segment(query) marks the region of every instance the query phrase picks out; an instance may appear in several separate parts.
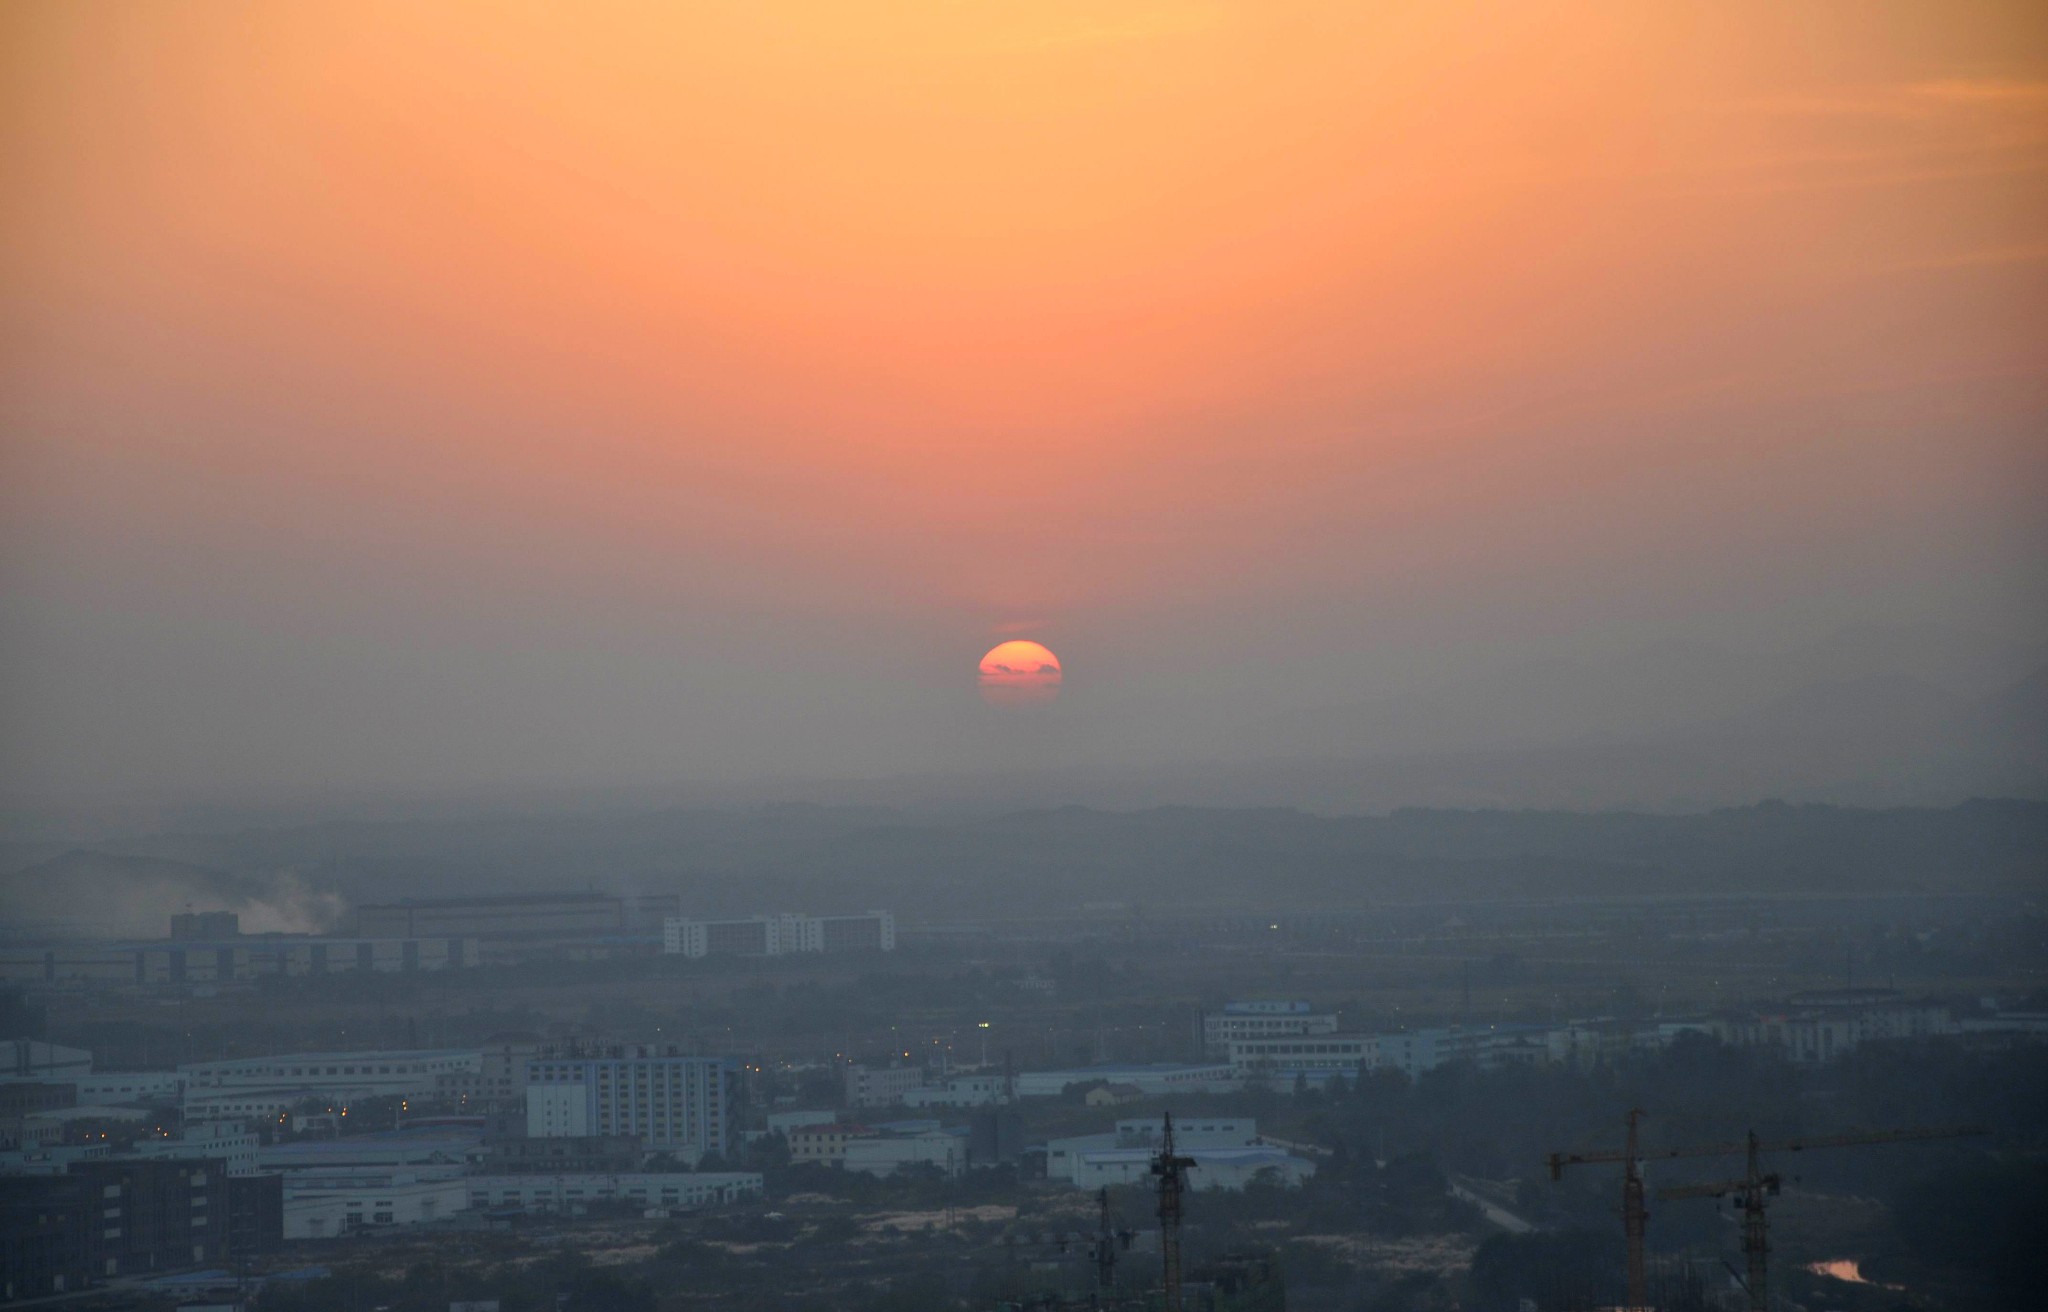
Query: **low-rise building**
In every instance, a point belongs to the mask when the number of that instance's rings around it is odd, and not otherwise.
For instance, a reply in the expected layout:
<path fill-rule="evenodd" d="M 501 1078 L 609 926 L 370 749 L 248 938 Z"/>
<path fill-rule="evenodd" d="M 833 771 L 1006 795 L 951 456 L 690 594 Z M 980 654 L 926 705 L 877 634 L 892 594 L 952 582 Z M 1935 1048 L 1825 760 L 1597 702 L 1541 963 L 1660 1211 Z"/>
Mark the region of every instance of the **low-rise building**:
<path fill-rule="evenodd" d="M 92 1056 L 90 1051 L 24 1038 L 0 1041 L 0 1077 L 39 1082 L 64 1082 L 92 1073 Z"/>
<path fill-rule="evenodd" d="M 628 1202 L 645 1207 L 706 1207 L 726 1204 L 762 1194 L 763 1178 L 759 1173 L 733 1172 L 474 1175 L 461 1182 L 467 1189 L 469 1206 L 479 1210 L 503 1211 L 562 1212 L 593 1203 Z"/>
<path fill-rule="evenodd" d="M 291 1172 L 283 1181 L 282 1226 L 285 1239 L 322 1239 L 341 1238 L 365 1230 L 426 1224 L 445 1220 L 468 1209 L 470 1202 L 468 1183 L 455 1168 L 415 1170 L 310 1169 Z"/>
<path fill-rule="evenodd" d="M 1054 1097 L 1077 1085 L 1132 1084 L 1148 1096 L 1175 1093 L 1222 1092 L 1237 1088 L 1239 1081 L 1231 1064 L 1200 1064 L 1156 1063 L 1152 1064 L 1105 1064 L 1087 1067 L 1021 1073 L 1014 1078 L 1016 1097 Z"/>
<path fill-rule="evenodd" d="M 614 1174 L 637 1171 L 647 1154 L 639 1137 L 629 1135 L 495 1139 L 486 1142 L 477 1156 L 477 1169 L 481 1174 L 498 1175 L 544 1173 L 567 1174 Z"/>
<path fill-rule="evenodd" d="M 957 1108 L 999 1105 L 1009 1102 L 1007 1077 L 1000 1073 L 978 1073 L 948 1076 L 936 1084 L 921 1084 L 904 1092 L 901 1097 L 902 1104 L 911 1107 L 946 1107 Z"/>
<path fill-rule="evenodd" d="M 792 1164 L 810 1163 L 831 1166 L 844 1166 L 848 1146 L 853 1141 L 877 1136 L 876 1131 L 862 1125 L 833 1122 L 792 1127 L 785 1132 Z"/>
<path fill-rule="evenodd" d="M 867 1108 L 900 1105 L 911 1090 L 923 1086 L 926 1072 L 920 1067 L 906 1066 L 876 1067 L 860 1064 L 847 1066 L 845 1073 L 846 1102 L 852 1107 Z"/>
<path fill-rule="evenodd" d="M 1378 1064 L 1380 1036 L 1332 1033 L 1231 1039 L 1226 1043 L 1232 1070 L 1241 1078 L 1288 1084 L 1303 1076 L 1313 1083 L 1327 1080 L 1334 1075 L 1353 1078 Z"/>
<path fill-rule="evenodd" d="M 1316 1013 L 1307 1001 L 1272 1002 L 1260 1001 L 1228 1002 L 1221 1011 L 1203 1015 L 1203 1041 L 1205 1053 L 1214 1057 L 1229 1057 L 1232 1041 L 1335 1034 L 1339 1031 L 1338 1017 L 1332 1013 Z"/>
<path fill-rule="evenodd" d="M 853 1139 L 845 1145 L 843 1163 L 847 1171 L 887 1177 L 907 1167 L 932 1167 L 949 1177 L 959 1175 L 969 1164 L 969 1138 L 963 1133 L 945 1129 L 931 1129 L 907 1134 L 885 1134 Z"/>

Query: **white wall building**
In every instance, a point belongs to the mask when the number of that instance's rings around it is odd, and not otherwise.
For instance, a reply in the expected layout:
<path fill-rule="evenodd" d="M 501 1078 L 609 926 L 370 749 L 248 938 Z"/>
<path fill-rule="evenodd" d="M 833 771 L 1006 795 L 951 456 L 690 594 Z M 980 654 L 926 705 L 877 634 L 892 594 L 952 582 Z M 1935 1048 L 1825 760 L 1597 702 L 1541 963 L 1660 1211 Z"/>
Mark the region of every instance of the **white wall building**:
<path fill-rule="evenodd" d="M 1331 1033 L 1232 1039 L 1226 1045 L 1233 1071 L 1243 1078 L 1261 1078 L 1269 1080 L 1291 1080 L 1299 1074 L 1314 1080 L 1340 1074 L 1349 1079 L 1378 1065 L 1380 1036 Z"/>
<path fill-rule="evenodd" d="M 1229 1002 L 1221 1011 L 1205 1014 L 1203 1018 L 1203 1039 L 1205 1050 L 1211 1056 L 1228 1057 L 1230 1042 L 1240 1039 L 1271 1038 L 1294 1036 L 1335 1034 L 1339 1031 L 1338 1016 L 1330 1013 L 1314 1013 L 1307 1002 L 1254 1002 Z"/>
<path fill-rule="evenodd" d="M 111 1105 L 133 1103 L 175 1103 L 181 1101 L 184 1090 L 184 1076 L 177 1071 L 150 1071 L 146 1072 L 103 1072 L 78 1077 L 70 1081 L 75 1087 L 79 1105 Z"/>
<path fill-rule="evenodd" d="M 253 1116 L 274 1117 L 310 1097 L 340 1105 L 375 1097 L 424 1098 L 433 1095 L 440 1077 L 454 1072 L 477 1072 L 481 1055 L 473 1050 L 416 1051 L 401 1050 L 295 1054 L 184 1064 L 177 1071 L 185 1083 L 182 1108 L 187 1119 L 233 1119 Z"/>
<path fill-rule="evenodd" d="M 239 1123 L 227 1122 L 188 1122 L 179 1135 L 168 1138 L 138 1140 L 128 1155 L 149 1159 L 218 1158 L 224 1160 L 226 1173 L 231 1176 L 251 1176 L 260 1174 L 259 1163 L 260 1137 Z"/>
<path fill-rule="evenodd" d="M 318 1239 L 343 1237 L 358 1230 L 422 1224 L 445 1220 L 469 1207 L 468 1183 L 455 1171 L 410 1171 L 308 1170 L 289 1173 L 284 1180 L 283 1218 L 285 1239 Z"/>
<path fill-rule="evenodd" d="M 935 1166 L 948 1177 L 959 1175 L 967 1167 L 968 1143 L 967 1137 L 942 1130 L 933 1130 L 915 1134 L 853 1138 L 844 1145 L 844 1169 L 885 1177 L 907 1166 Z"/>
<path fill-rule="evenodd" d="M 900 1096 L 903 1104 L 910 1107 L 951 1107 L 956 1108 L 1000 1105 L 1009 1102 L 1006 1077 L 999 1073 L 950 1076 L 940 1083 L 923 1085 L 909 1089 Z"/>
<path fill-rule="evenodd" d="M 1272 1147 L 1247 1147 L 1239 1148 L 1189 1148 L 1181 1152 L 1195 1163 L 1187 1169 L 1187 1183 L 1191 1190 L 1240 1190 L 1261 1179 L 1283 1187 L 1298 1187 L 1316 1171 L 1313 1162 Z M 1107 1148 L 1084 1151 L 1075 1156 L 1068 1177 L 1076 1187 L 1090 1191 L 1117 1184 L 1150 1184 L 1152 1153 L 1146 1149 Z"/>
<path fill-rule="evenodd" d="M 727 1153 L 734 1142 L 738 1068 L 730 1059 L 663 1055 L 645 1047 L 618 1050 L 614 1056 L 538 1056 L 527 1063 L 528 1134 L 544 1137 L 571 1135 L 635 1135 L 651 1150 L 670 1153 L 691 1164 L 707 1153 Z"/>

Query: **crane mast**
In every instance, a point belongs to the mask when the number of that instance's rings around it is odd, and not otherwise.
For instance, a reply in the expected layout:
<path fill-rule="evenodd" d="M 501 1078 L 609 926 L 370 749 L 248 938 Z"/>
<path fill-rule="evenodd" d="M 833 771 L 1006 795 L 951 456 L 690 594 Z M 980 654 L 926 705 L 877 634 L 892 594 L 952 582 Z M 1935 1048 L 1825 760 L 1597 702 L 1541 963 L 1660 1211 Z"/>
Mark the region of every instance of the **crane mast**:
<path fill-rule="evenodd" d="M 1181 1312 L 1180 1228 L 1186 1169 L 1194 1165 L 1193 1159 L 1175 1154 L 1171 1115 L 1169 1111 L 1164 1118 L 1162 1147 L 1153 1160 L 1151 1171 L 1158 1179 L 1158 1214 L 1161 1225 L 1163 1311 Z"/>
<path fill-rule="evenodd" d="M 1735 1195 L 1744 1210 L 1742 1244 L 1747 1270 L 1747 1293 L 1751 1312 L 1767 1312 L 1769 1242 L 1766 1199 L 1780 1192 L 1782 1177 L 1762 1169 L 1763 1154 L 1962 1137 L 1990 1133 L 1985 1127 L 1917 1128 L 1848 1133 L 1764 1142 L 1751 1130 L 1743 1141 L 1696 1144 L 1644 1152 L 1639 1141 L 1640 1108 L 1629 1111 L 1624 1149 L 1551 1153 L 1545 1161 L 1554 1183 L 1569 1166 L 1619 1162 L 1624 1165 L 1622 1210 L 1627 1248 L 1628 1307 L 1637 1312 L 1647 1308 L 1646 1247 L 1647 1210 L 1641 1167 L 1645 1160 L 1745 1155 L 1747 1168 L 1743 1178 L 1659 1190 L 1659 1200 Z"/>

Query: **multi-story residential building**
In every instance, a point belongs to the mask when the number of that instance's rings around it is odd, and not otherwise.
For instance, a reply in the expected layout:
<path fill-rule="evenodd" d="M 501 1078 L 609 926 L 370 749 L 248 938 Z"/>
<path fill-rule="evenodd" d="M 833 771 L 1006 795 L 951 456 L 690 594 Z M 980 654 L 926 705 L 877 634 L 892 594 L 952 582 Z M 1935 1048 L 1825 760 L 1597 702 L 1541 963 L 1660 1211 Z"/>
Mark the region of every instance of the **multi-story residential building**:
<path fill-rule="evenodd" d="M 530 1137 L 628 1135 L 637 1136 L 650 1151 L 669 1153 L 690 1164 L 709 1153 L 726 1154 L 734 1139 L 739 1069 L 731 1059 L 686 1056 L 645 1046 L 607 1049 L 603 1055 L 540 1055 L 527 1062 L 527 1129 Z"/>
<path fill-rule="evenodd" d="M 1306 1001 L 1275 1002 L 1241 1001 L 1228 1003 L 1220 1012 L 1206 1013 L 1202 1018 L 1204 1050 L 1209 1056 L 1228 1056 L 1230 1044 L 1233 1040 L 1333 1034 L 1339 1032 L 1338 1017 L 1332 1013 L 1316 1013 Z"/>
<path fill-rule="evenodd" d="M 680 901 L 673 893 L 620 896 L 596 892 L 559 892 L 416 900 L 362 906 L 356 910 L 356 933 L 365 937 L 399 937 L 451 936 L 498 940 L 573 938 L 657 932 L 665 919 L 679 913 Z"/>

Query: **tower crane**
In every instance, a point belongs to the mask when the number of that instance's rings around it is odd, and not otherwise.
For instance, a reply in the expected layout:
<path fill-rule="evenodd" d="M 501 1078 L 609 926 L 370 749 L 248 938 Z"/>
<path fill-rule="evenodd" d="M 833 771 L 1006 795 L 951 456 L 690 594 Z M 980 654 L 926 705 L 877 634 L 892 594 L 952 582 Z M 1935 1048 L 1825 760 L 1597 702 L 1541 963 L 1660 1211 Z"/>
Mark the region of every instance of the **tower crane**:
<path fill-rule="evenodd" d="M 1744 1144 L 1715 1145 L 1729 1155 L 1739 1152 L 1746 1154 L 1746 1172 L 1739 1178 L 1659 1189 L 1658 1199 L 1668 1201 L 1705 1197 L 1735 1196 L 1743 1210 L 1742 1248 L 1746 1267 L 1746 1290 L 1750 1312 L 1768 1312 L 1768 1243 L 1767 1200 L 1780 1192 L 1783 1178 L 1777 1173 L 1762 1170 L 1762 1154 L 1973 1136 L 1990 1132 L 1982 1127 L 1918 1128 L 1810 1137 L 1765 1143 L 1751 1130 Z"/>
<path fill-rule="evenodd" d="M 1750 1308 L 1761 1310 L 1768 1248 L 1763 1197 L 1778 1192 L 1781 1180 L 1761 1172 L 1760 1153 L 1947 1138 L 1989 1133 L 1980 1127 L 1855 1132 L 1763 1144 L 1752 1131 L 1746 1141 L 1709 1143 L 1642 1151 L 1637 1130 L 1645 1112 L 1631 1108 L 1627 1118 L 1627 1136 L 1624 1149 L 1550 1153 L 1546 1161 L 1552 1181 L 1559 1181 L 1569 1166 L 1621 1162 L 1624 1166 L 1622 1210 L 1627 1248 L 1628 1312 L 1648 1312 L 1645 1237 L 1648 1214 L 1641 1168 L 1644 1161 L 1749 1154 L 1749 1172 L 1744 1180 L 1697 1186 L 1682 1186 L 1659 1192 L 1660 1200 L 1738 1193 L 1745 1201 L 1744 1251 L 1750 1262 Z"/>
<path fill-rule="evenodd" d="M 1194 1159 L 1176 1154 L 1171 1115 L 1169 1111 L 1164 1116 L 1162 1146 L 1152 1160 L 1151 1171 L 1158 1179 L 1158 1214 L 1161 1226 L 1163 1312 L 1181 1312 L 1180 1226 L 1182 1215 L 1182 1195 L 1186 1188 L 1185 1171 L 1195 1165 Z"/>

